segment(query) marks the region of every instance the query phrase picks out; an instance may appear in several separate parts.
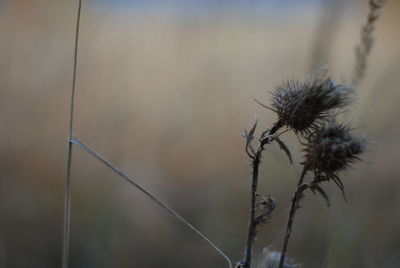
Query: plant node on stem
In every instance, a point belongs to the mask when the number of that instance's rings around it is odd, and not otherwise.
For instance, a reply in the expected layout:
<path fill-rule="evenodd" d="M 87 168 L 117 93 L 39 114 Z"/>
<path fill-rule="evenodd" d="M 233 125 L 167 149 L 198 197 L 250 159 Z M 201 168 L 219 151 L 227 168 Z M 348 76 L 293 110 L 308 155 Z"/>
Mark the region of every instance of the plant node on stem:
<path fill-rule="evenodd" d="M 261 162 L 262 154 L 265 145 L 271 143 L 274 139 L 274 137 L 278 130 L 284 125 L 280 122 L 275 123 L 272 128 L 263 132 L 259 141 L 258 147 L 255 151 L 251 145 L 251 141 L 254 139 L 253 134 L 258 121 L 256 121 L 252 129 L 247 133 L 246 131 L 245 137 L 247 138 L 246 147 L 246 151 L 252 161 L 252 174 L 251 195 L 251 199 L 249 221 L 247 234 L 247 238 L 245 248 L 245 254 L 244 259 L 245 260 L 241 261 L 240 267 L 247 268 L 251 268 L 251 260 L 252 246 L 256 233 L 256 228 L 260 222 L 256 220 L 256 211 L 255 207 L 256 205 L 257 191 L 259 168 Z"/>

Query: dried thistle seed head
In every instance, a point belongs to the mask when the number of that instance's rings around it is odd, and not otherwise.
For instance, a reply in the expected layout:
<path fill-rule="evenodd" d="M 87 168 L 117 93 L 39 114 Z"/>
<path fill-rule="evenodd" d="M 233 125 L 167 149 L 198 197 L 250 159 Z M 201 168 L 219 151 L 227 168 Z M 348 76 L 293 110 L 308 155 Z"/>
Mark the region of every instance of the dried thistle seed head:
<path fill-rule="evenodd" d="M 279 267 L 279 263 L 281 256 L 281 252 L 273 251 L 268 247 L 266 249 L 265 247 L 259 257 L 257 264 L 257 268 L 277 268 Z M 291 258 L 285 257 L 285 262 L 284 260 L 283 268 L 300 268 L 300 264 L 295 264 Z"/>
<path fill-rule="evenodd" d="M 273 94 L 272 105 L 278 116 L 278 121 L 295 131 L 295 132 L 306 133 L 314 126 L 332 115 L 331 109 L 341 108 L 347 105 L 352 101 L 354 92 L 351 87 L 335 84 L 329 78 L 325 78 L 325 75 L 314 75 L 302 81 L 287 81 L 277 87 Z"/>
<path fill-rule="evenodd" d="M 362 137 L 356 137 L 351 134 L 351 129 L 347 127 L 334 122 L 331 122 L 319 127 L 306 137 L 305 152 L 305 160 L 303 163 L 306 168 L 312 171 L 319 176 L 323 176 L 328 179 L 337 177 L 340 172 L 344 171 L 355 161 L 359 160 L 359 155 L 364 151 L 366 144 L 366 139 Z"/>

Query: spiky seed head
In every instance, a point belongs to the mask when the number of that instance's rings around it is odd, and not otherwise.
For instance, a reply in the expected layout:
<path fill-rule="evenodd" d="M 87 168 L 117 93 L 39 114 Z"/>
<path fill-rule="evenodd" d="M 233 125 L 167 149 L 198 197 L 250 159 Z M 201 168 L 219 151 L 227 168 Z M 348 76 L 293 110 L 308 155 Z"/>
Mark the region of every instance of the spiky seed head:
<path fill-rule="evenodd" d="M 335 84 L 331 79 L 319 76 L 314 77 L 300 81 L 287 81 L 277 87 L 273 94 L 272 101 L 272 105 L 277 114 L 280 123 L 301 134 L 307 133 L 317 124 L 332 116 L 332 109 L 341 108 L 349 104 L 353 99 L 353 91 L 351 87 Z"/>
<path fill-rule="evenodd" d="M 333 178 L 338 176 L 338 174 L 344 171 L 354 162 L 358 160 L 361 153 L 365 150 L 366 140 L 364 137 L 357 137 L 353 135 L 350 128 L 335 122 L 331 122 L 320 126 L 306 137 L 305 150 L 305 159 L 303 163 L 308 170 L 313 171 L 316 175 L 325 177 L 328 179 Z"/>

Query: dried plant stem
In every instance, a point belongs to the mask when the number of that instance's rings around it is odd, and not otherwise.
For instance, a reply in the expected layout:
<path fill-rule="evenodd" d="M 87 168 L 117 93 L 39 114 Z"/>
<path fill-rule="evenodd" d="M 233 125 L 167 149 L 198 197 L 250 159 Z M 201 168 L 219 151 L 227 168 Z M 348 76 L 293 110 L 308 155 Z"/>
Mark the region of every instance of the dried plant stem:
<path fill-rule="evenodd" d="M 361 37 L 360 44 L 356 48 L 355 53 L 356 61 L 352 78 L 352 85 L 356 87 L 365 75 L 367 67 L 367 59 L 370 53 L 371 49 L 373 45 L 373 36 L 372 34 L 375 28 L 375 24 L 378 19 L 387 0 L 370 0 L 369 2 L 370 8 L 366 23 L 361 30 Z"/>
<path fill-rule="evenodd" d="M 251 195 L 251 199 L 249 220 L 246 243 L 245 248 L 245 255 L 243 267 L 246 268 L 250 268 L 251 266 L 252 245 L 254 241 L 254 236 L 255 238 L 257 224 L 255 220 L 256 217 L 255 212 L 256 197 L 258 181 L 259 170 L 260 162 L 261 164 L 262 153 L 264 150 L 264 146 L 272 141 L 274 135 L 282 126 L 280 122 L 278 122 L 269 130 L 265 136 L 261 138 L 259 146 L 255 154 L 252 158 L 252 174 Z"/>
<path fill-rule="evenodd" d="M 69 264 L 69 258 L 70 236 L 71 212 L 71 178 L 72 156 L 72 148 L 73 148 L 71 140 L 73 136 L 73 127 L 74 105 L 76 82 L 78 51 L 79 34 L 81 13 L 82 0 L 78 0 L 78 5 L 76 25 L 75 34 L 74 53 L 73 72 L 72 83 L 71 98 L 70 107 L 69 130 L 68 150 L 67 157 L 67 171 L 66 182 L 64 218 L 63 248 L 62 255 L 62 268 L 68 268 Z"/>
<path fill-rule="evenodd" d="M 73 147 L 71 142 L 69 140 L 68 145 L 67 167 L 66 190 L 65 194 L 64 223 L 63 243 L 62 262 L 62 268 L 67 268 L 68 266 L 69 255 L 70 233 L 71 208 L 71 177 L 72 155 L 72 151 Z"/>
<path fill-rule="evenodd" d="M 252 174 L 251 197 L 251 203 L 249 221 L 247 237 L 245 251 L 245 260 L 244 268 L 250 268 L 252 245 L 254 239 L 254 235 L 256 231 L 255 216 L 255 208 L 256 196 L 258 181 L 259 165 L 261 161 L 261 157 L 263 148 L 261 144 L 252 163 Z"/>
<path fill-rule="evenodd" d="M 290 210 L 289 215 L 284 242 L 279 263 L 279 268 L 283 268 L 286 253 L 292 230 L 295 214 L 298 208 L 299 204 L 298 204 L 304 191 L 307 187 L 303 184 L 304 177 L 307 171 L 308 170 L 304 167 L 301 175 L 293 197 Z"/>

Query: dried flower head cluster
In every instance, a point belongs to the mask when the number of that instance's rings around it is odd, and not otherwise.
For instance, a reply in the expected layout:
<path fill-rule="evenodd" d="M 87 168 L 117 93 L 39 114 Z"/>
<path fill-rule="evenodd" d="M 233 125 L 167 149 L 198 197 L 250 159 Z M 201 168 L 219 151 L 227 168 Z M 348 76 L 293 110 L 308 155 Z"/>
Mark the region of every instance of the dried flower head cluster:
<path fill-rule="evenodd" d="M 359 160 L 359 155 L 364 151 L 366 143 L 364 138 L 354 136 L 350 128 L 334 122 L 323 125 L 310 134 L 306 137 L 307 142 L 305 145 L 305 156 L 304 165 L 306 169 L 314 172 L 317 176 L 321 176 L 328 179 L 336 177 L 341 172 L 351 165 L 354 161 Z"/>
<path fill-rule="evenodd" d="M 320 123 L 332 116 L 332 110 L 346 106 L 351 102 L 353 94 L 352 88 L 333 83 L 331 79 L 322 77 L 316 77 L 311 79 L 299 81 L 287 81 L 276 88 L 275 92 L 273 92 L 272 105 L 278 116 L 278 121 L 282 124 L 293 130 L 297 133 L 306 133 L 313 129 Z"/>
<path fill-rule="evenodd" d="M 273 93 L 272 106 L 277 114 L 279 124 L 292 130 L 297 134 L 301 134 L 305 139 L 305 159 L 303 163 L 305 167 L 308 171 L 313 171 L 316 177 L 321 176 L 327 179 L 337 176 L 340 172 L 345 170 L 362 152 L 365 146 L 365 140 L 352 136 L 351 129 L 334 122 L 338 110 L 352 103 L 354 99 L 354 92 L 351 87 L 334 83 L 327 75 L 328 69 L 326 65 L 321 65 L 317 70 L 312 73 L 303 80 L 299 81 L 288 81 L 277 87 Z"/>
<path fill-rule="evenodd" d="M 258 174 L 261 155 L 265 145 L 276 142 L 292 162 L 291 154 L 285 143 L 280 139 L 280 135 L 286 131 L 278 133 L 278 130 L 284 127 L 294 132 L 303 146 L 304 158 L 302 162 L 303 168 L 292 202 L 282 252 L 276 252 L 267 250 L 258 268 L 291 268 L 300 267 L 285 256 L 290 237 L 296 211 L 301 207 L 299 203 L 305 196 L 304 192 L 309 189 L 315 194 L 320 194 L 329 206 L 329 197 L 321 186 L 322 182 L 332 180 L 340 189 L 345 197 L 343 184 L 339 176 L 344 171 L 356 161 L 365 148 L 366 142 L 364 138 L 353 135 L 350 127 L 344 126 L 336 122 L 336 118 L 341 109 L 352 103 L 355 94 L 351 87 L 334 83 L 327 75 L 328 69 L 326 65 L 322 65 L 304 79 L 299 81 L 288 81 L 277 87 L 272 94 L 272 107 L 261 105 L 275 112 L 278 118 L 273 127 L 262 132 L 257 149 L 252 144 L 255 139 L 254 135 L 257 124 L 257 118 L 250 131 L 245 131 L 246 145 L 246 152 L 252 161 L 253 172 L 252 181 L 252 194 L 249 225 L 245 250 L 245 258 L 237 263 L 236 268 L 251 268 L 251 247 L 257 233 L 257 227 L 271 218 L 272 209 L 264 209 L 257 215 L 256 210 L 256 199 L 261 196 L 257 193 Z M 275 201 L 273 206 L 264 198 L 262 203 L 266 208 L 275 207 Z M 314 173 L 310 179 L 305 178 L 308 172 Z"/>
<path fill-rule="evenodd" d="M 299 267 L 286 257 L 289 242 L 291 235 L 296 212 L 301 207 L 300 202 L 305 196 L 304 191 L 309 190 L 315 194 L 320 194 L 329 206 L 329 197 L 321 186 L 322 182 L 332 180 L 340 189 L 344 196 L 344 186 L 339 175 L 357 161 L 365 149 L 366 145 L 366 138 L 353 135 L 351 127 L 337 123 L 336 118 L 340 110 L 353 102 L 354 98 L 354 92 L 352 87 L 334 83 L 327 75 L 328 69 L 327 65 L 321 65 L 303 80 L 297 81 L 289 80 L 278 86 L 272 94 L 272 103 L 271 108 L 257 101 L 262 106 L 276 112 L 277 120 L 271 128 L 262 132 L 257 149 L 253 147 L 254 135 L 257 124 L 257 119 L 250 131 L 245 131 L 246 145 L 246 152 L 252 161 L 252 179 L 250 215 L 245 250 L 245 258 L 237 263 L 236 268 L 251 268 L 251 247 L 256 235 L 256 226 L 270 218 L 269 209 L 263 212 L 267 214 L 255 215 L 259 167 L 264 146 L 275 141 L 288 156 L 289 160 L 292 162 L 291 152 L 279 136 L 287 131 L 277 132 L 284 127 L 294 132 L 303 146 L 304 158 L 302 162 L 303 168 L 293 195 L 281 252 L 272 251 L 268 248 L 264 249 L 257 268 L 295 268 Z M 356 49 L 356 62 L 352 79 L 352 86 L 357 86 L 365 74 L 367 65 L 367 57 L 370 53 L 373 41 L 372 34 L 376 21 L 379 17 L 383 7 L 387 0 L 369 0 L 370 6 L 370 12 L 361 33 L 361 43 Z M 308 172 L 313 173 L 311 178 L 307 179 Z"/>
<path fill-rule="evenodd" d="M 273 105 L 282 124 L 300 134 L 305 141 L 301 142 L 304 146 L 303 172 L 299 179 L 298 185 L 293 197 L 283 246 L 278 268 L 284 268 L 286 261 L 286 252 L 290 237 L 295 214 L 300 206 L 299 202 L 305 196 L 304 191 L 309 189 L 314 193 L 320 194 L 325 200 L 329 207 L 329 199 L 324 189 L 320 186 L 320 182 L 333 180 L 340 189 L 345 197 L 343 183 L 338 175 L 347 169 L 354 161 L 359 160 L 359 155 L 364 151 L 366 143 L 364 138 L 354 136 L 350 127 L 344 126 L 336 122 L 337 109 L 342 108 L 351 103 L 353 99 L 353 90 L 349 87 L 335 84 L 328 78 L 323 78 L 326 73 L 320 68 L 303 81 L 295 83 L 291 82 L 279 87 L 274 94 Z M 306 171 L 310 171 L 314 174 L 310 182 L 305 182 Z"/>

